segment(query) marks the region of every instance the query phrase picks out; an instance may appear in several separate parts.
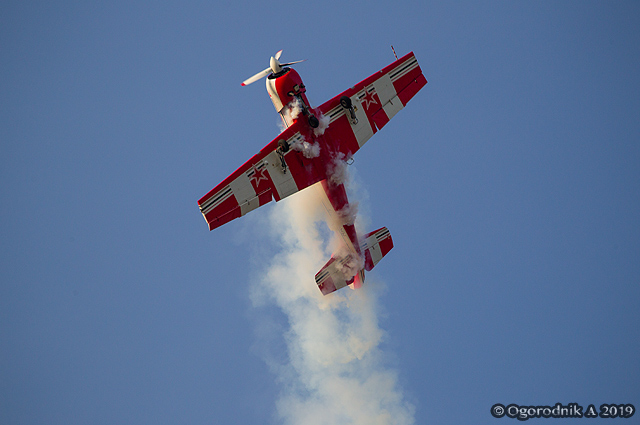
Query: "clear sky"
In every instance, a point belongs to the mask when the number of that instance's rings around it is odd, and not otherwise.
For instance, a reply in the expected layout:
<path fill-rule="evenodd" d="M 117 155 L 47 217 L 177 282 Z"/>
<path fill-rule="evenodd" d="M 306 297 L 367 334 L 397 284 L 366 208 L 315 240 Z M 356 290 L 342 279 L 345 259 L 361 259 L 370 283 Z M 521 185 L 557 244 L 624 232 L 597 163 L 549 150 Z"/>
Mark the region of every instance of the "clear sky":
<path fill-rule="evenodd" d="M 514 423 L 489 415 L 494 403 L 526 405 L 640 403 L 640 6 L 638 2 L 286 2 L 31 2 L 4 1 L 0 9 L 0 424 L 137 424 Z M 261 81 L 244 88 L 240 82 L 268 66 L 269 56 L 284 48 L 283 61 L 308 59 L 297 66 L 314 107 L 392 62 L 391 44 L 399 55 L 414 51 L 429 84 L 354 157 L 352 190 L 368 231 L 386 225 L 396 245 L 370 275 L 363 291 L 346 291 L 330 300 L 298 295 L 314 288 L 313 275 L 326 260 L 328 232 L 300 212 L 304 195 L 262 208 L 209 233 L 195 202 L 279 133 L 278 118 Z"/>

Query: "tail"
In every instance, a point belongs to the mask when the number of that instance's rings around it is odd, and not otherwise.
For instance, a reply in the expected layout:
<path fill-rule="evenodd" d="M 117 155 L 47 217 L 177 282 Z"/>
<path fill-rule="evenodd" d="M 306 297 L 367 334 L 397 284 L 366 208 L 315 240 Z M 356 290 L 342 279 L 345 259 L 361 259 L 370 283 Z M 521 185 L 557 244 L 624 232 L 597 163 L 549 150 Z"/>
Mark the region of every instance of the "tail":
<path fill-rule="evenodd" d="M 372 270 L 375 266 L 393 247 L 393 242 L 390 233 L 386 227 L 366 234 L 361 246 L 364 258 L 359 260 L 353 252 L 343 257 L 339 257 L 334 253 L 330 259 L 326 264 L 315 276 L 316 283 L 324 296 L 348 285 L 353 284 L 354 288 L 359 288 L 364 282 L 364 272 Z"/>

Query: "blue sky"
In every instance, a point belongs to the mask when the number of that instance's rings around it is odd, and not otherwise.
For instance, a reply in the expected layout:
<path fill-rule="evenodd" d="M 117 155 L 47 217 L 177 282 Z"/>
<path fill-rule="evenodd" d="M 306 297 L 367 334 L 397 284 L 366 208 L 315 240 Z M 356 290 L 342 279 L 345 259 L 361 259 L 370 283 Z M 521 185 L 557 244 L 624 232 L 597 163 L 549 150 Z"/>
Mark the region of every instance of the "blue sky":
<path fill-rule="evenodd" d="M 240 82 L 266 67 L 270 56 L 284 48 L 283 61 L 308 59 L 297 67 L 314 107 L 392 62 L 391 44 L 400 55 L 414 51 L 429 84 L 357 154 L 352 170 L 362 213 L 371 229 L 388 226 L 396 246 L 373 272 L 369 289 L 345 295 L 354 305 L 372 299 L 367 323 L 376 324 L 375 370 L 393 378 L 409 419 L 417 423 L 496 423 L 488 411 L 494 403 L 530 405 L 632 403 L 640 407 L 640 225 L 640 28 L 637 2 L 326 2 L 237 2 L 223 6 L 210 2 L 114 2 L 101 4 L 78 2 L 6 2 L 0 8 L 0 141 L 1 145 L 0 424 L 154 423 L 294 423 L 280 410 L 295 377 L 291 337 L 297 318 L 279 299 L 264 295 L 264 276 L 289 259 L 285 218 L 294 203 L 271 205 L 209 233 L 195 202 L 278 134 L 278 118 L 261 82 L 242 88 Z M 292 284 L 292 292 L 314 285 L 312 273 Z M 325 423 L 319 410 L 315 423 Z"/>

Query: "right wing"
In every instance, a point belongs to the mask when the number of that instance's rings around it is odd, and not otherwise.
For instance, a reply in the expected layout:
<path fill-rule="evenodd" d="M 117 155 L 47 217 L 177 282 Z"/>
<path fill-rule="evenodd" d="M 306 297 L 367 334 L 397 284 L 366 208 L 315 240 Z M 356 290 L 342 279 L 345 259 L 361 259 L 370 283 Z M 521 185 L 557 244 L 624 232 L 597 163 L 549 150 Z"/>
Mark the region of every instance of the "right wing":
<path fill-rule="evenodd" d="M 422 71 L 414 54 L 410 52 L 381 70 L 334 97 L 317 108 L 320 114 L 330 118 L 330 123 L 324 135 L 328 143 L 332 144 L 349 159 L 358 150 L 380 129 L 388 123 L 427 83 Z M 342 96 L 347 96 L 351 100 L 356 119 L 352 120 L 347 117 L 347 113 L 340 103 Z"/>
<path fill-rule="evenodd" d="M 228 177 L 215 187 L 198 201 L 199 207 L 211 231 L 212 230 L 234 219 L 242 216 L 274 199 L 278 201 L 327 177 L 319 158 L 307 158 L 302 151 L 293 148 L 301 145 L 304 139 L 300 132 L 303 120 L 300 121 L 288 128 Z M 283 140 L 291 148 L 282 156 L 277 153 L 278 143 Z M 282 164 L 283 159 L 286 167 Z"/>

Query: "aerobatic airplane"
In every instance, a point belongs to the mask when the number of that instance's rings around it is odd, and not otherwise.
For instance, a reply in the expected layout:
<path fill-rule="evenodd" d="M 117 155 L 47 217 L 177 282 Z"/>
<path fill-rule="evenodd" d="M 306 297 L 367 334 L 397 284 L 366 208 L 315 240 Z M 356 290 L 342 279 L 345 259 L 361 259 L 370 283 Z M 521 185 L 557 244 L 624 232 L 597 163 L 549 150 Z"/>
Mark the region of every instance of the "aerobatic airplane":
<path fill-rule="evenodd" d="M 274 199 L 278 201 L 317 183 L 323 187 L 326 198 L 323 202 L 327 211 L 341 223 L 338 230 L 346 248 L 335 253 L 315 277 L 319 290 L 326 295 L 348 285 L 359 288 L 364 281 L 364 271 L 370 271 L 393 247 L 391 235 L 385 227 L 369 233 L 359 240 L 354 224 L 353 209 L 349 204 L 344 184 L 344 168 L 354 155 L 376 132 L 387 124 L 427 82 L 413 53 L 408 54 L 316 108 L 312 108 L 306 96 L 306 89 L 299 74 L 289 66 L 303 61 L 279 63 L 281 51 L 271 58 L 269 67 L 243 82 L 243 87 L 267 76 L 266 87 L 275 109 L 280 115 L 286 129 L 260 151 L 198 201 L 200 209 L 211 230 L 245 214 Z"/>

